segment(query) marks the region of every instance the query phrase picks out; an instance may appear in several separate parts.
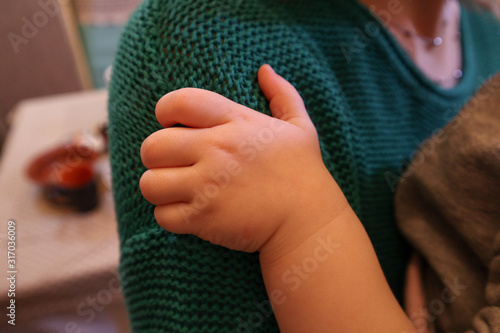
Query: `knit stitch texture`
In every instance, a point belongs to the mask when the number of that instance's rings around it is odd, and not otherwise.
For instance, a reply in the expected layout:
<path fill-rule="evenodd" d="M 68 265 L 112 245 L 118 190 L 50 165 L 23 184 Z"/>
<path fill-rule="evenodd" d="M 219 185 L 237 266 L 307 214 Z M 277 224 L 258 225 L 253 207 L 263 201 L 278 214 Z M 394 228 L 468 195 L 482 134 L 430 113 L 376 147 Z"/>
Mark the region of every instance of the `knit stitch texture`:
<path fill-rule="evenodd" d="M 486 77 L 500 69 L 500 27 L 489 14 L 462 9 L 462 36 L 464 48 L 463 78 L 456 88 L 442 89 L 423 76 L 389 33 L 367 9 L 354 0 L 249 0 L 145 0 L 132 16 L 121 38 L 114 65 L 109 99 L 110 143 L 114 195 L 121 243 L 120 274 L 134 332 L 279 332 L 276 320 L 270 312 L 257 254 L 241 253 L 210 244 L 191 235 L 175 235 L 164 230 L 155 223 L 152 206 L 141 195 L 137 182 L 144 171 L 139 152 L 142 141 L 153 132 L 161 128 L 154 116 L 155 102 L 164 94 L 183 87 L 196 87 L 214 91 L 250 108 L 269 114 L 269 106 L 259 87 L 256 72 L 266 62 L 297 88 L 318 131 L 325 163 L 364 225 L 372 241 L 387 279 L 397 298 L 401 300 L 405 267 L 410 249 L 395 227 L 393 212 L 393 191 L 398 178 L 419 143 L 450 120 Z"/>

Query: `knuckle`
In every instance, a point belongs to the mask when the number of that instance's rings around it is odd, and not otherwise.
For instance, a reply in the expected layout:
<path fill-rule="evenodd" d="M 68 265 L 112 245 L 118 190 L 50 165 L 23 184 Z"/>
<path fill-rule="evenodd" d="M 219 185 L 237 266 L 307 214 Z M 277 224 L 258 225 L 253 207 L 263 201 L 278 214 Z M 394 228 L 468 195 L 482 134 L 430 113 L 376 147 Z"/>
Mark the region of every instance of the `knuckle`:
<path fill-rule="evenodd" d="M 217 161 L 226 163 L 231 160 L 233 160 L 234 156 L 238 154 L 238 149 L 234 144 L 230 143 L 222 143 L 220 144 L 212 147 L 213 156 L 215 157 L 214 160 Z M 217 167 L 218 165 L 220 163 L 217 163 Z"/>
<path fill-rule="evenodd" d="M 254 117 L 254 116 L 251 112 L 247 112 L 247 110 L 244 110 L 244 111 L 236 109 L 237 110 L 229 110 L 230 118 L 231 118 L 231 122 L 242 124 L 246 124 L 251 123 Z"/>

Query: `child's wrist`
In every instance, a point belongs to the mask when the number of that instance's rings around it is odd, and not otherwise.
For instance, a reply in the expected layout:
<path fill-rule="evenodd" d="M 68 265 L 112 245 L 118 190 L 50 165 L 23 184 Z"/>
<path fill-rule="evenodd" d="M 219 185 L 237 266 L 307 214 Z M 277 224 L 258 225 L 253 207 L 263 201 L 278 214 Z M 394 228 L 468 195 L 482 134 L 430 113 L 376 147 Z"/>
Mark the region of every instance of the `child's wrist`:
<path fill-rule="evenodd" d="M 338 223 L 344 223 L 348 219 L 358 219 L 355 215 L 342 192 L 339 191 L 328 196 L 329 200 L 325 197 L 320 200 L 316 200 L 314 204 L 305 205 L 307 208 L 301 209 L 299 207 L 290 213 L 285 220 L 264 245 L 259 249 L 260 255 L 261 265 L 270 265 L 291 253 L 299 249 L 305 244 L 319 237 L 327 235 L 330 232 L 334 231 Z"/>

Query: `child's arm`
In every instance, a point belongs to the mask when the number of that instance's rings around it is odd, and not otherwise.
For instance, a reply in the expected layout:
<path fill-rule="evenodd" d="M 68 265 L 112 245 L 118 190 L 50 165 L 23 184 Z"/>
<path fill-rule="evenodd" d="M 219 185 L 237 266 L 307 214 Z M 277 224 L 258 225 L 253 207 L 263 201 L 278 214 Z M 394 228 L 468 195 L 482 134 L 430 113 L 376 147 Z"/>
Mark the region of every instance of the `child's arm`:
<path fill-rule="evenodd" d="M 187 88 L 167 94 L 157 104 L 156 117 L 164 129 L 154 133 L 144 141 L 141 151 L 142 161 L 149 170 L 141 178 L 141 190 L 146 199 L 156 205 L 155 216 L 158 223 L 167 230 L 177 233 L 191 233 L 213 243 L 237 250 L 250 252 L 259 251 L 264 279 L 280 328 L 282 332 L 415 332 L 390 291 L 366 233 L 341 191 L 323 163 L 315 129 L 296 90 L 268 66 L 263 66 L 259 71 L 259 83 L 270 104 L 273 118 L 247 108 L 209 91 Z M 189 127 L 170 127 L 178 122 Z"/>
<path fill-rule="evenodd" d="M 422 272 L 422 258 L 415 252 L 411 257 L 407 268 L 405 281 L 404 302 L 405 311 L 416 328 L 419 333 L 429 333 L 429 328 L 428 313 L 426 309 Z"/>

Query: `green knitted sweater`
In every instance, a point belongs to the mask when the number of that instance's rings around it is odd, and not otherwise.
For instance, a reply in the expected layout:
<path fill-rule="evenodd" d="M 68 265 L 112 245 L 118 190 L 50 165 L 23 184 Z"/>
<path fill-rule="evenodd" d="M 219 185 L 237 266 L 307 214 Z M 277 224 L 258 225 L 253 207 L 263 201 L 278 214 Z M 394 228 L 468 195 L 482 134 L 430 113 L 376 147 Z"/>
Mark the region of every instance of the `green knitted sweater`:
<path fill-rule="evenodd" d="M 114 194 L 121 241 L 121 258 L 120 271 L 127 304 L 134 332 L 277 332 L 278 328 L 269 306 L 259 266 L 258 254 L 241 253 L 210 244 L 191 235 L 174 235 L 160 228 L 154 220 L 153 207 L 141 195 L 137 182 L 144 171 L 139 152 L 142 141 L 160 127 L 154 116 L 155 102 L 165 93 L 183 87 L 197 87 L 214 91 L 251 108 L 269 114 L 268 103 L 259 88 L 256 74 L 260 65 L 268 63 L 297 88 L 318 131 L 325 163 L 339 184 L 370 236 L 386 276 L 396 296 L 401 300 L 404 272 L 410 250 L 396 229 L 393 213 L 393 190 L 398 177 L 420 142 L 448 122 L 463 103 L 488 76 L 500 69 L 500 27 L 490 15 L 469 9 L 462 10 L 463 78 L 454 89 L 442 89 L 423 76 L 393 38 L 364 6 L 352 0 L 247 0 L 146 0 L 134 14 L 123 33 L 115 60 L 109 98 L 110 142 Z"/>

